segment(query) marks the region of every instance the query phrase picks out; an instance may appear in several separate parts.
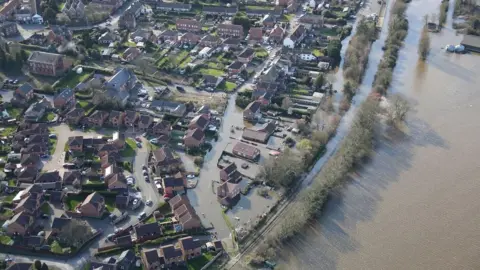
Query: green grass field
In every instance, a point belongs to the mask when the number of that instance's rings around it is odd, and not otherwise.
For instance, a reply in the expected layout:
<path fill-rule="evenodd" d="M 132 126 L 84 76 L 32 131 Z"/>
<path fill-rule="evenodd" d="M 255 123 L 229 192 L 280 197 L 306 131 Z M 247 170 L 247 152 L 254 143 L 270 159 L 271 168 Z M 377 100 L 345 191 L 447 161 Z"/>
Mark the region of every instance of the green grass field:
<path fill-rule="evenodd" d="M 131 138 L 127 138 L 126 141 L 126 145 L 124 150 L 122 150 L 121 155 L 124 157 L 131 157 L 135 155 L 135 151 L 137 148 L 137 146 L 135 140 Z"/>
<path fill-rule="evenodd" d="M 208 75 L 217 76 L 223 76 L 224 74 L 225 73 L 221 70 L 210 68 L 203 68 L 199 70 L 199 74 L 200 73 L 204 75 Z"/>

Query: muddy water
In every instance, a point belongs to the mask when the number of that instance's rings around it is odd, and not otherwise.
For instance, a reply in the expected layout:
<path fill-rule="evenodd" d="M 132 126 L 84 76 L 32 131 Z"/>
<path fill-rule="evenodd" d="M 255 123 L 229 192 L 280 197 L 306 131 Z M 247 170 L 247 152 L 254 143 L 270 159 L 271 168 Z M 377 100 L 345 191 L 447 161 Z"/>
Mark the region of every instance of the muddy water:
<path fill-rule="evenodd" d="M 375 154 L 372 159 L 355 173 L 346 185 L 332 195 L 320 218 L 313 224 L 295 241 L 285 248 L 285 256 L 288 260 L 288 269 L 480 269 L 480 202 L 479 161 L 480 145 L 477 141 L 480 131 L 478 116 L 480 112 L 480 56 L 446 54 L 440 47 L 449 44 L 458 44 L 462 37 L 456 36 L 449 26 L 438 34 L 432 35 L 432 50 L 427 64 L 418 63 L 417 46 L 424 14 L 438 13 L 439 1 L 424 0 L 410 2 L 407 14 L 410 24 L 409 33 L 396 68 L 391 92 L 403 93 L 411 100 L 414 108 L 408 119 L 404 133 L 387 129 L 377 140 Z M 451 7 L 447 24 L 451 22 Z"/>

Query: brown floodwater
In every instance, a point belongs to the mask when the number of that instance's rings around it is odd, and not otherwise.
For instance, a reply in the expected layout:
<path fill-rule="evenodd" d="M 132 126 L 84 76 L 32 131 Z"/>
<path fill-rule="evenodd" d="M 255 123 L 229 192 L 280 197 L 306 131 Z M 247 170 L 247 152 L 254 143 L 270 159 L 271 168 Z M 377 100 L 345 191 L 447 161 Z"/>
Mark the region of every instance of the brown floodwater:
<path fill-rule="evenodd" d="M 398 60 L 390 93 L 402 93 L 410 100 L 413 108 L 407 120 L 404 132 L 387 129 L 376 139 L 375 153 L 370 160 L 355 172 L 345 185 L 333 193 L 318 220 L 307 228 L 304 233 L 285 247 L 282 256 L 287 264 L 286 269 L 480 269 L 480 161 L 478 157 L 480 145 L 477 141 L 480 135 L 480 56 L 469 54 L 462 55 L 445 53 L 442 48 L 447 44 L 458 44 L 461 40 L 450 27 L 453 4 L 451 0 L 447 27 L 440 33 L 431 35 L 432 50 L 426 63 L 418 62 L 417 47 L 424 14 L 438 13 L 439 1 L 427 0 L 410 2 L 407 12 L 409 21 L 409 32 Z M 372 56 L 382 53 L 374 50 Z"/>

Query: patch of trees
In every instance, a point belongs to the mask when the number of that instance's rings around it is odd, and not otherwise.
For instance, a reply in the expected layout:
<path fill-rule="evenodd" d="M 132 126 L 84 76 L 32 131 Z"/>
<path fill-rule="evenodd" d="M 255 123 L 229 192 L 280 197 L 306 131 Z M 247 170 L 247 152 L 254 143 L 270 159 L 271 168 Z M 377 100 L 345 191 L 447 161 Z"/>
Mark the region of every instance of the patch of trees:
<path fill-rule="evenodd" d="M 341 56 L 341 51 L 342 45 L 340 41 L 338 40 L 332 40 L 328 43 L 327 48 L 327 55 L 335 60 L 335 64 L 336 66 L 339 62 L 340 64 Z"/>
<path fill-rule="evenodd" d="M 252 97 L 252 91 L 246 91 L 242 92 L 239 92 L 236 98 L 235 103 L 237 106 L 243 109 L 245 109 L 251 101 Z"/>
<path fill-rule="evenodd" d="M 56 0 L 42 0 L 40 7 L 41 10 L 43 15 L 43 19 L 47 22 L 51 24 L 55 23 L 56 21 L 56 16 L 58 12 L 59 14 L 59 6 Z"/>
<path fill-rule="evenodd" d="M 123 107 L 121 103 L 116 99 L 115 99 L 108 95 L 105 91 L 99 90 L 94 90 L 93 93 L 92 103 L 100 110 L 118 110 L 123 109 Z"/>
<path fill-rule="evenodd" d="M 425 24 L 422 30 L 420 38 L 419 43 L 418 51 L 420 59 L 425 60 L 426 60 L 428 54 L 430 49 L 430 37 L 428 31 L 427 24 Z"/>
<path fill-rule="evenodd" d="M 72 219 L 61 231 L 57 236 L 58 242 L 63 246 L 78 248 L 80 247 L 93 236 L 91 229 L 86 223 L 76 219 Z"/>
<path fill-rule="evenodd" d="M 299 156 L 292 152 L 287 148 L 281 155 L 276 158 L 271 158 L 267 160 L 265 164 L 261 167 L 260 171 L 257 176 L 257 180 L 263 181 L 272 186 L 281 187 L 288 189 L 290 189 L 303 171 L 304 169 L 304 164 Z"/>
<path fill-rule="evenodd" d="M 405 16 L 406 4 L 401 1 L 396 1 L 391 11 L 392 17 L 389 26 L 388 36 L 385 42 L 383 58 L 380 63 L 374 80 L 373 87 L 374 92 L 383 95 L 385 94 L 392 80 L 393 70 L 396 65 L 399 50 L 403 46 L 403 42 L 407 34 L 408 26 L 408 21 Z"/>
<path fill-rule="evenodd" d="M 2 71 L 11 72 L 20 72 L 24 63 L 27 59 L 28 57 L 28 53 L 24 50 L 19 51 L 21 52 L 14 55 L 10 55 L 12 54 L 6 53 L 1 47 L 0 50 L 0 68 Z"/>
<path fill-rule="evenodd" d="M 447 18 L 447 14 L 449 7 L 449 1 L 447 0 L 443 0 L 441 4 L 440 3 L 439 27 L 442 27 L 446 22 Z"/>
<path fill-rule="evenodd" d="M 238 25 L 242 25 L 243 29 L 245 33 L 249 33 L 248 32 L 252 25 L 252 22 L 244 12 L 238 12 L 232 19 L 232 24 Z"/>

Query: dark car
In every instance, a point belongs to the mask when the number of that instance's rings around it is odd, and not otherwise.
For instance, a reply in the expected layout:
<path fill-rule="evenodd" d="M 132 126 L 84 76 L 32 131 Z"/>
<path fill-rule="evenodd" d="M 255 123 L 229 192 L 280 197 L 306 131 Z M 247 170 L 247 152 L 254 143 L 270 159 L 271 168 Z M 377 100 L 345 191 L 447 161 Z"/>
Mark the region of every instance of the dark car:
<path fill-rule="evenodd" d="M 176 86 L 176 89 L 179 91 L 183 92 L 186 90 L 184 88 L 180 86 Z"/>

